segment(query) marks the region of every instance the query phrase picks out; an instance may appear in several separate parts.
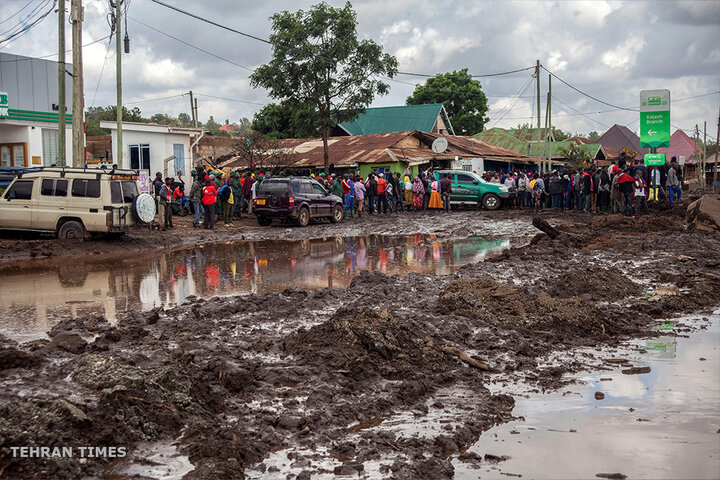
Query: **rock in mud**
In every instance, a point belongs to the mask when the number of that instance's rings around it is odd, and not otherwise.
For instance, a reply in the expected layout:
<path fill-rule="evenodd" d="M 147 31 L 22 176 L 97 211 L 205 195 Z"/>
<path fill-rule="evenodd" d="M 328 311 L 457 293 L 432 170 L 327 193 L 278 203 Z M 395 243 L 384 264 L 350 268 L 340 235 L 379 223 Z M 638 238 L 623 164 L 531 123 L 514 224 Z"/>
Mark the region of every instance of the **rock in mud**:
<path fill-rule="evenodd" d="M 48 349 L 57 348 L 77 355 L 85 351 L 87 343 L 79 334 L 62 332 L 54 336 L 50 343 L 47 346 Z"/>
<path fill-rule="evenodd" d="M 628 375 L 642 374 L 646 374 L 651 372 L 651 367 L 633 367 L 628 369 L 622 370 L 622 373 Z"/>
<path fill-rule="evenodd" d="M 686 212 L 686 222 L 690 225 L 694 226 L 696 229 L 708 232 L 716 232 L 720 230 L 720 198 L 707 195 L 703 195 L 702 197 L 689 205 Z"/>
<path fill-rule="evenodd" d="M 31 352 L 19 349 L 17 343 L 1 334 L 0 335 L 0 371 L 12 368 L 26 368 L 35 366 L 41 362 L 41 358 Z"/>
<path fill-rule="evenodd" d="M 627 478 L 627 476 L 621 473 L 598 473 L 595 477 L 602 478 L 613 480 L 623 480 Z"/>
<path fill-rule="evenodd" d="M 613 301 L 631 296 L 640 295 L 643 290 L 642 286 L 628 278 L 616 268 L 609 268 L 590 267 L 581 269 L 574 269 L 566 273 L 547 289 L 555 295 L 566 298 L 576 296 L 591 301 Z"/>
<path fill-rule="evenodd" d="M 595 392 L 594 397 L 597 400 L 601 400 L 605 398 L 605 394 L 602 392 Z"/>

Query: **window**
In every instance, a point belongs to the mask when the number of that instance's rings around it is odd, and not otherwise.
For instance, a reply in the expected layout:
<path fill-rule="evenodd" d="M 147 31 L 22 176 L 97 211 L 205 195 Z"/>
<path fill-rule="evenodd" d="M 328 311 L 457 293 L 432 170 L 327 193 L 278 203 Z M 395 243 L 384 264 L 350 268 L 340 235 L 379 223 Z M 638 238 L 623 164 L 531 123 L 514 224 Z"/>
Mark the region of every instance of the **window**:
<path fill-rule="evenodd" d="M 27 167 L 27 143 L 8 143 L 0 145 L 0 165 L 6 167 Z"/>
<path fill-rule="evenodd" d="M 138 145 L 130 145 L 130 155 L 131 169 L 150 170 L 150 148 L 149 144 L 140 144 Z"/>
<path fill-rule="evenodd" d="M 262 181 L 257 189 L 257 194 L 283 195 L 287 195 L 289 192 L 289 184 L 285 182 L 267 181 Z"/>
<path fill-rule="evenodd" d="M 41 195 L 46 196 L 59 196 L 63 197 L 67 195 L 68 180 L 60 179 L 43 179 L 41 186 Z"/>
<path fill-rule="evenodd" d="M 301 184 L 299 180 L 294 180 L 290 182 L 292 183 L 293 191 L 295 193 L 299 193 L 302 191 L 301 188 Z"/>
<path fill-rule="evenodd" d="M 185 168 L 185 161 L 184 156 L 185 150 L 183 144 L 173 144 L 173 153 L 176 157 L 174 161 L 174 168 L 175 176 L 179 171 L 183 171 Z"/>
<path fill-rule="evenodd" d="M 462 184 L 476 184 L 478 183 L 476 179 L 469 175 L 457 173 L 457 183 Z"/>
<path fill-rule="evenodd" d="M 326 195 L 327 193 L 326 189 L 321 185 L 317 183 L 313 182 L 312 184 L 314 191 L 314 193 L 322 195 Z"/>
<path fill-rule="evenodd" d="M 139 194 L 138 191 L 137 183 L 133 181 L 122 181 L 123 203 L 132 203 Z"/>
<path fill-rule="evenodd" d="M 84 179 L 74 179 L 72 185 L 72 197 L 100 198 L 100 180 Z"/>
<path fill-rule="evenodd" d="M 308 181 L 303 181 L 302 184 L 301 188 L 301 192 L 307 194 L 315 194 L 312 183 Z"/>
<path fill-rule="evenodd" d="M 118 203 L 122 203 L 122 189 L 120 181 L 113 181 L 110 185 L 111 199 L 111 203 L 115 204 Z"/>
<path fill-rule="evenodd" d="M 30 200 L 32 196 L 33 183 L 32 179 L 28 181 L 18 181 L 13 184 L 8 191 L 5 197 L 6 199 L 15 200 Z"/>
<path fill-rule="evenodd" d="M 56 163 L 58 158 L 58 130 L 54 129 L 42 128 L 42 143 L 43 165 L 48 166 Z"/>

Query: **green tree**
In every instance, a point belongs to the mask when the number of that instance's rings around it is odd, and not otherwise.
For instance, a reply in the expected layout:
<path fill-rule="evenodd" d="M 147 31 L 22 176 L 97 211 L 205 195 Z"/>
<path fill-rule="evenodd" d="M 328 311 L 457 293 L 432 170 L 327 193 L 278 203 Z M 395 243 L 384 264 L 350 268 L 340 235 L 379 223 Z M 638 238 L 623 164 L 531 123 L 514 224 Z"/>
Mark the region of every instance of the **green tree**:
<path fill-rule="evenodd" d="M 251 128 L 266 135 L 271 138 L 281 139 L 286 138 L 310 138 L 318 136 L 318 132 L 314 126 L 317 119 L 315 108 L 312 104 L 306 103 L 300 104 L 285 100 L 278 103 L 270 103 L 264 107 L 254 115 Z"/>
<path fill-rule="evenodd" d="M 101 129 L 99 125 L 100 121 L 116 121 L 116 106 L 112 105 L 105 107 L 91 107 L 87 109 L 85 113 L 86 133 L 87 136 L 103 135 L 109 135 L 111 130 L 105 129 Z M 129 110 L 124 106 L 122 107 L 123 117 L 123 121 L 128 122 L 147 122 L 147 119 L 143 118 L 139 107 L 134 107 Z"/>
<path fill-rule="evenodd" d="M 193 127 L 192 118 L 189 114 L 185 113 L 180 113 L 178 116 L 178 120 L 179 126 L 184 127 Z"/>
<path fill-rule="evenodd" d="M 560 152 L 575 169 L 584 168 L 588 167 L 592 161 L 591 155 L 582 150 L 575 142 L 566 142 L 567 146 L 560 147 Z"/>
<path fill-rule="evenodd" d="M 215 121 L 212 115 L 211 115 L 208 120 L 205 124 L 205 129 L 216 135 L 220 133 L 220 127 L 221 125 Z"/>
<path fill-rule="evenodd" d="M 482 90 L 481 84 L 478 80 L 473 80 L 467 69 L 445 73 L 428 79 L 425 83 L 416 87 L 412 95 L 407 98 L 406 105 L 412 105 L 442 103 L 444 106 L 455 133 L 459 135 L 471 135 L 481 132 L 489 119 L 486 115 L 488 109 L 486 96 Z"/>
<path fill-rule="evenodd" d="M 600 138 L 600 134 L 596 131 L 591 131 L 587 136 L 587 138 L 593 142 L 595 142 Z"/>
<path fill-rule="evenodd" d="M 372 102 L 376 94 L 385 95 L 389 90 L 389 85 L 379 80 L 379 76 L 393 77 L 397 72 L 397 61 L 393 56 L 382 53 L 382 47 L 371 40 L 358 40 L 356 15 L 348 1 L 343 8 L 333 8 L 323 1 L 306 11 L 300 10 L 293 13 L 286 11 L 275 14 L 271 17 L 273 30 L 270 40 L 273 46 L 273 54 L 270 62 L 257 68 L 251 77 L 251 86 L 267 88 L 273 98 L 291 100 L 298 103 L 310 103 L 317 109 L 316 123 L 323 138 L 325 172 L 329 170 L 328 137 L 333 126 L 337 123 L 354 119 Z"/>

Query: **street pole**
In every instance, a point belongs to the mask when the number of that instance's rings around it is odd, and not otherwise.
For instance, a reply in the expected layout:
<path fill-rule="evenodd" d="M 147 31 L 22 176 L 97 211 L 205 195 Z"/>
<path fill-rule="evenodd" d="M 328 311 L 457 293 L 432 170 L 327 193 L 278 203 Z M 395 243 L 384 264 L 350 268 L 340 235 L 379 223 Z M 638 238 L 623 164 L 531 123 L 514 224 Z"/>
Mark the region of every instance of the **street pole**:
<path fill-rule="evenodd" d="M 195 128 L 197 128 L 198 120 L 198 102 L 196 97 L 194 100 L 194 113 L 195 119 L 194 124 Z"/>
<path fill-rule="evenodd" d="M 705 188 L 705 178 L 704 173 L 705 175 L 704 168 L 703 159 L 700 158 L 699 150 L 700 150 L 698 145 L 699 141 L 699 129 L 697 123 L 695 126 L 695 149 L 694 153 L 696 158 L 696 163 L 699 167 L 699 180 L 701 188 Z"/>
<path fill-rule="evenodd" d="M 65 78 L 66 73 L 65 52 L 65 0 L 60 0 L 58 7 L 58 154 L 57 161 L 51 163 L 57 163 L 58 166 L 66 166 L 66 134 L 65 125 L 66 121 Z"/>
<path fill-rule="evenodd" d="M 193 125 L 194 125 L 194 128 L 197 128 L 197 119 L 194 104 L 194 99 L 192 90 L 189 92 L 191 108 Z"/>
<path fill-rule="evenodd" d="M 84 9 L 82 5 L 82 0 L 72 0 L 71 5 L 72 32 L 73 52 L 73 92 L 72 123 L 73 167 L 84 167 L 85 163 L 84 118 L 84 98 L 82 46 L 82 24 L 84 17 Z"/>
<path fill-rule="evenodd" d="M 116 55 L 116 79 L 117 99 L 116 104 L 117 140 L 116 150 L 117 154 L 113 163 L 117 164 L 122 169 L 124 165 L 123 159 L 122 126 L 122 64 L 121 57 L 122 51 L 121 47 L 122 43 L 121 26 L 121 0 L 116 0 L 115 5 L 116 9 L 115 14 Z"/>
<path fill-rule="evenodd" d="M 551 102 L 551 80 L 552 76 L 548 73 L 548 96 L 547 101 L 548 121 L 548 125 L 549 131 L 548 129 L 547 135 L 552 137 L 554 142 L 554 136 L 552 136 L 552 121 Z M 552 169 L 551 161 L 552 157 L 552 149 L 548 150 L 547 171 L 551 171 Z"/>
<path fill-rule="evenodd" d="M 540 94 L 540 79 L 539 75 L 540 71 L 540 63 L 539 58 L 536 62 L 535 73 L 536 78 L 537 100 L 537 155 L 538 173 L 542 173 L 542 167 L 540 153 L 540 117 L 541 113 Z"/>
<path fill-rule="evenodd" d="M 713 183 L 712 190 L 714 194 L 717 186 L 718 166 L 718 160 L 720 157 L 720 149 L 719 151 L 720 143 L 720 113 L 719 111 L 718 120 L 718 126 L 716 140 L 716 147 L 713 166 Z"/>

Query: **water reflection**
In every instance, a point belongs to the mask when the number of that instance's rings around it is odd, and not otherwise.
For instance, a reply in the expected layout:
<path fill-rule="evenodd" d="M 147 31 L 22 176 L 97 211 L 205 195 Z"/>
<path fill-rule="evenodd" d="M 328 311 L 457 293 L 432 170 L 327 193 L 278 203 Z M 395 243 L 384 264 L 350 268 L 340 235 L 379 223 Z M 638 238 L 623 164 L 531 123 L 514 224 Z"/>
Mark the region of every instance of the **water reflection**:
<path fill-rule="evenodd" d="M 415 272 L 430 274 L 448 274 L 465 264 L 482 260 L 491 252 L 509 247 L 509 240 L 488 240 L 478 237 L 455 240 L 442 240 L 433 235 L 389 236 L 338 237 L 290 242 L 238 242 L 179 250 L 155 256 L 128 258 L 112 264 L 95 264 L 75 263 L 47 271 L 11 273 L 0 275 L 0 332 L 20 340 L 40 337 L 59 320 L 70 316 L 100 314 L 114 322 L 123 311 L 176 305 L 191 295 L 203 297 L 244 293 L 261 293 L 293 287 L 308 289 L 327 287 L 346 287 L 359 272 L 365 270 L 394 274 Z"/>

